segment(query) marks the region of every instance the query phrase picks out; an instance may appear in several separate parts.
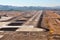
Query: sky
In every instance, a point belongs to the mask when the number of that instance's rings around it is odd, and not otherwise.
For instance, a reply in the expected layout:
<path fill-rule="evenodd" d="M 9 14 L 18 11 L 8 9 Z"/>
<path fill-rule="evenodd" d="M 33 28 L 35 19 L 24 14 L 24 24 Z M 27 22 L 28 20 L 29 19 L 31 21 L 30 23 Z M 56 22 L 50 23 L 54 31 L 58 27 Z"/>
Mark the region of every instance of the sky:
<path fill-rule="evenodd" d="M 60 0 L 1 0 L 0 3 L 0 5 L 6 5 L 19 6 L 42 6 L 45 7 L 43 6 L 48 7 L 60 6 Z"/>

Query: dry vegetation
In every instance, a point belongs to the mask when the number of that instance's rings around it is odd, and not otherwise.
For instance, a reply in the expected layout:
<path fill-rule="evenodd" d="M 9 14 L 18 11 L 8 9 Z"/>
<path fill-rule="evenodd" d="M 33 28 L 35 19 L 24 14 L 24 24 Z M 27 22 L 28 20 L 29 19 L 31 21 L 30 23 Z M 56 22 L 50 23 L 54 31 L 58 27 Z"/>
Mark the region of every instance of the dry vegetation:
<path fill-rule="evenodd" d="M 60 34 L 60 15 L 59 15 L 53 11 L 45 11 L 45 14 L 43 15 L 42 26 L 43 27 L 48 28 L 52 34 Z"/>
<path fill-rule="evenodd" d="M 4 35 L 0 40 L 55 40 L 55 39 L 53 39 L 56 36 L 55 34 L 59 34 L 59 36 L 57 35 L 58 37 L 56 37 L 57 38 L 60 40 L 59 38 L 60 38 L 60 15 L 59 14 L 57 14 L 58 11 L 56 12 L 56 11 L 43 11 L 44 13 L 43 13 L 42 21 L 41 21 L 41 26 L 43 28 L 49 29 L 49 31 L 48 32 L 45 32 L 45 31 L 42 32 L 42 31 L 39 31 L 40 28 L 37 28 L 35 29 L 35 28 L 26 28 L 26 27 L 24 28 L 22 27 L 22 29 L 21 28 L 19 28 L 20 31 L 19 32 L 12 31 L 12 32 L 1 32 L 0 35 Z M 13 17 L 17 17 L 16 19 L 18 18 L 18 20 L 21 20 L 22 18 L 24 21 L 25 19 L 28 21 L 30 19 L 31 20 L 30 18 L 32 18 L 32 17 L 34 18 L 36 18 L 38 15 L 37 13 L 40 13 L 36 11 L 32 11 L 32 12 L 19 12 L 19 11 L 17 12 L 17 11 L 10 11 L 8 12 L 8 11 L 2 11 L 0 12 L 0 15 L 14 16 Z M 33 23 L 35 24 L 35 23 L 38 23 L 34 21 L 34 20 L 37 20 L 35 19 L 33 20 L 33 21 L 29 22 L 27 24 L 29 23 L 29 24 L 33 24 Z M 35 14 L 37 14 L 37 16 L 33 17 Z M 20 14 L 21 16 L 19 16 Z M 40 21 L 41 19 L 39 19 Z M 30 32 L 29 30 L 31 30 Z M 34 33 L 33 31 L 35 31 Z M 22 30 L 24 30 L 22 31 Z M 18 16 L 18 17 L 17 17 Z M 38 18 L 37 18 L 38 19 Z M 2 24 L 1 24 L 2 25 Z M 27 31 L 26 30 L 27 30 Z M 51 34 L 50 34 L 51 33 Z M 56 40 L 57 40 L 57 39 Z"/>

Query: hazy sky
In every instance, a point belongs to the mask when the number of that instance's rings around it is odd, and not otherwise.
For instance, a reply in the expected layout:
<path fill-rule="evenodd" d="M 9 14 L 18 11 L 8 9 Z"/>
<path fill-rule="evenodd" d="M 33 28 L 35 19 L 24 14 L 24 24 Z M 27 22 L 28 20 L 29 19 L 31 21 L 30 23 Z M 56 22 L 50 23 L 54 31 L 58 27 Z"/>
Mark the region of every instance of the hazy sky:
<path fill-rule="evenodd" d="M 60 6 L 60 0 L 0 0 L 0 5 L 7 5 L 20 6 L 48 6 L 46 7 L 51 6 L 49 7 L 56 6 Z"/>

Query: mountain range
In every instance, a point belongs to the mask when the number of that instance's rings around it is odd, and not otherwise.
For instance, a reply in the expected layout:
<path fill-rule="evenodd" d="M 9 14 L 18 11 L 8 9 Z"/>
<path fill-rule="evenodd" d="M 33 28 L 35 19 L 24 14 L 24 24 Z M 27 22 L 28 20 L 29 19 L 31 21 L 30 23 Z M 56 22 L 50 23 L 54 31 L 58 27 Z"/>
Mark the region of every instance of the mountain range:
<path fill-rule="evenodd" d="M 20 11 L 27 10 L 60 10 L 60 6 L 52 7 L 44 7 L 36 6 L 38 7 L 32 6 L 28 7 L 26 6 L 22 7 L 12 6 L 4 5 L 0 5 L 0 10 L 22 10 Z"/>

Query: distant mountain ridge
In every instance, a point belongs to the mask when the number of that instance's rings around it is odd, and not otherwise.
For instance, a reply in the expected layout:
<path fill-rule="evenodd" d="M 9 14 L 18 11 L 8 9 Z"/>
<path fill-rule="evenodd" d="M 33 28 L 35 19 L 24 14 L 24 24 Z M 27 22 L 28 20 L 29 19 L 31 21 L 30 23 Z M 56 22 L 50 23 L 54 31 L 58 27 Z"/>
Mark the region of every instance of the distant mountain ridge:
<path fill-rule="evenodd" d="M 60 6 L 54 7 L 44 7 L 36 6 L 38 7 L 33 6 L 27 7 L 26 6 L 22 7 L 11 6 L 5 5 L 0 5 L 0 10 L 23 10 L 21 11 L 26 10 L 60 10 Z"/>

